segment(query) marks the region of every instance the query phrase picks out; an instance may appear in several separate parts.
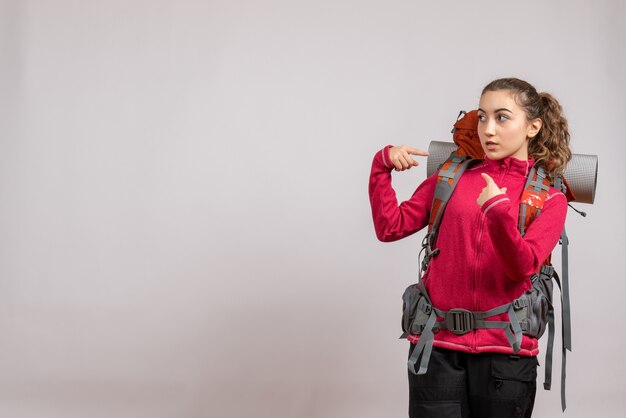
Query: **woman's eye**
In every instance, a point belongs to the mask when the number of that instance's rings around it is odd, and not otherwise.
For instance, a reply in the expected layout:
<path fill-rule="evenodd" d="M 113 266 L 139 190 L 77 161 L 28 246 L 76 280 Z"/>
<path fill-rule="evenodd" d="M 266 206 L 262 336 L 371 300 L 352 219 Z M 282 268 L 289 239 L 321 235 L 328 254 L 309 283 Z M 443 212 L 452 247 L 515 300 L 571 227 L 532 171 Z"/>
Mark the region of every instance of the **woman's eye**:
<path fill-rule="evenodd" d="M 482 122 L 483 121 L 485 120 L 485 115 L 478 115 L 478 120 Z"/>
<path fill-rule="evenodd" d="M 498 115 L 498 120 L 500 120 L 500 121 L 509 119 L 506 115 L 500 114 L 502 115 Z"/>

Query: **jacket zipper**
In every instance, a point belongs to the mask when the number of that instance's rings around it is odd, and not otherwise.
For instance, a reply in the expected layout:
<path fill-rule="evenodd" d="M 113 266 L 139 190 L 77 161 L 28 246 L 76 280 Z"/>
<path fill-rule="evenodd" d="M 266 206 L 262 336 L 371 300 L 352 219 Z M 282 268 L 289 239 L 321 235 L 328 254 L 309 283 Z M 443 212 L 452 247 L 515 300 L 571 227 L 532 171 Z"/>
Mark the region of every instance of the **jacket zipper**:
<path fill-rule="evenodd" d="M 476 245 L 477 255 L 472 282 L 471 290 L 472 298 L 472 302 L 471 311 L 478 311 L 478 306 L 476 296 L 477 283 L 479 279 L 479 272 L 482 259 L 481 255 L 480 246 L 484 232 L 485 220 L 485 216 L 481 210 L 479 221 L 479 226 Z M 508 167 L 504 161 L 500 166 L 500 175 L 497 182 L 501 184 L 508 171 Z M 477 331 L 473 330 L 472 348 L 475 352 L 477 345 Z"/>
<path fill-rule="evenodd" d="M 476 261 L 474 265 L 474 270 L 472 280 L 471 292 L 472 296 L 472 302 L 471 311 L 477 311 L 478 309 L 476 297 L 476 289 L 479 275 L 481 258 L 480 243 L 481 245 L 484 228 L 485 215 L 481 212 L 480 214 L 478 232 L 476 244 L 477 256 Z M 477 346 L 477 330 L 473 330 L 472 337 L 472 350 L 475 351 Z"/>

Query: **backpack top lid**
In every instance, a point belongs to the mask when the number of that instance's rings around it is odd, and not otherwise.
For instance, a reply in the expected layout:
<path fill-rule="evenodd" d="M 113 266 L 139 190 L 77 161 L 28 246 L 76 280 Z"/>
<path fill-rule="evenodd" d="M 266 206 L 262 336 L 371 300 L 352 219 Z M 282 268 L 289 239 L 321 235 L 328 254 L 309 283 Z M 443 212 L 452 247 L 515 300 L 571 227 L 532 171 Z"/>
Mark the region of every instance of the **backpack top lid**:
<path fill-rule="evenodd" d="M 484 159 L 484 151 L 480 143 L 477 129 L 478 121 L 478 117 L 477 110 L 472 110 L 469 112 L 460 111 L 459 115 L 452 131 L 453 135 L 453 140 L 457 147 L 457 155 L 461 157 L 464 156 L 468 156 L 474 159 Z"/>
<path fill-rule="evenodd" d="M 478 114 L 476 109 L 467 112 L 461 111 L 459 115 L 452 131 L 453 135 L 453 140 L 457 147 L 456 155 L 460 157 L 468 156 L 474 159 L 483 159 L 485 154 L 480 142 L 477 129 L 478 123 Z M 565 194 L 568 202 L 576 199 L 564 176 L 563 177 L 563 182 L 566 186 L 566 190 Z"/>

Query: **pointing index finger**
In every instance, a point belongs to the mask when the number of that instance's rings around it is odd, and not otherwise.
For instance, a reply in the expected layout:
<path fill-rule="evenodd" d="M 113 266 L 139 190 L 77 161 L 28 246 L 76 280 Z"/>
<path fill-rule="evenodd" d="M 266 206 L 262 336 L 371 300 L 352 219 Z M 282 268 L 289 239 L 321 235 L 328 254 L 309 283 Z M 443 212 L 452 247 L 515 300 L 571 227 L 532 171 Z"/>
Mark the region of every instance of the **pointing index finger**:
<path fill-rule="evenodd" d="M 481 173 L 482 178 L 484 179 L 487 184 L 494 183 L 495 185 L 495 181 L 486 173 Z"/>
<path fill-rule="evenodd" d="M 415 155 L 425 156 L 429 156 L 429 153 L 416 148 L 407 148 L 407 152 L 410 154 Z"/>

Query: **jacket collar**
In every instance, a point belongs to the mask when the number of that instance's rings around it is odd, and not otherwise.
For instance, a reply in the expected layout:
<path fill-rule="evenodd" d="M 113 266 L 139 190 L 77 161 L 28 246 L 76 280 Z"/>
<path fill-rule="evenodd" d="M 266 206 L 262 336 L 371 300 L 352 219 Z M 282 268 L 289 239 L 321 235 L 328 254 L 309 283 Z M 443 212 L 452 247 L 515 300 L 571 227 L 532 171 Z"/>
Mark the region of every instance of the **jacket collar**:
<path fill-rule="evenodd" d="M 531 167 L 534 165 L 534 161 L 530 156 L 528 160 L 521 160 L 510 156 L 500 160 L 492 160 L 485 156 L 484 157 L 484 163 L 489 171 L 495 173 L 499 172 L 503 169 L 508 174 L 516 175 L 524 177 L 527 177 Z"/>

